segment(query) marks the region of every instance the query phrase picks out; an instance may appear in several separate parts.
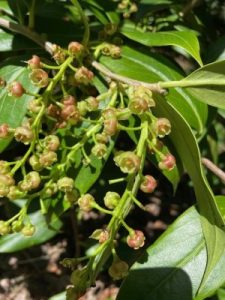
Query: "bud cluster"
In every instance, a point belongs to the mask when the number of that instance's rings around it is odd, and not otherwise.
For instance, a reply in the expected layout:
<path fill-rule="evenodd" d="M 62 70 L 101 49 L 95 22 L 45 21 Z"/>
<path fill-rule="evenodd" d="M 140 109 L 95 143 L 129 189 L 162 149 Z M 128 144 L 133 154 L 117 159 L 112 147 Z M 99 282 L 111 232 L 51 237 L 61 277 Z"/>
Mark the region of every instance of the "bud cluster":
<path fill-rule="evenodd" d="M 133 2 L 129 0 L 121 0 L 119 4 L 118 3 L 118 7 L 119 11 L 123 12 L 123 17 L 126 18 L 130 18 L 131 14 L 135 13 L 136 11 L 137 13 L 138 8 L 135 2 Z"/>

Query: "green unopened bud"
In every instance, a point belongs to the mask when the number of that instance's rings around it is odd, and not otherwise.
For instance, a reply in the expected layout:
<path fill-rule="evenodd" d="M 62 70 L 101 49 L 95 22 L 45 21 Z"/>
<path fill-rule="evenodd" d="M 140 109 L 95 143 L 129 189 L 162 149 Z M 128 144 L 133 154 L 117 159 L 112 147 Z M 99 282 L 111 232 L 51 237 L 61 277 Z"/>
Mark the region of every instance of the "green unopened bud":
<path fill-rule="evenodd" d="M 14 136 L 16 140 L 16 141 L 21 142 L 26 145 L 30 143 L 31 143 L 32 139 L 33 141 L 34 135 L 31 128 L 29 126 L 25 125 L 24 125 L 20 127 L 17 127 L 15 130 Z"/>
<path fill-rule="evenodd" d="M 110 209 L 114 209 L 118 204 L 120 199 L 120 195 L 118 193 L 114 192 L 110 192 L 112 191 L 108 192 L 107 192 L 104 198 L 104 203 L 106 207 Z"/>
<path fill-rule="evenodd" d="M 6 161 L 0 160 L 0 174 L 5 175 L 9 173 L 10 171 L 10 167 L 8 162 Z"/>
<path fill-rule="evenodd" d="M 109 136 L 104 132 L 100 133 L 102 134 L 96 134 L 96 141 L 100 143 L 105 144 L 109 142 Z"/>
<path fill-rule="evenodd" d="M 112 46 L 110 49 L 110 54 L 112 58 L 120 58 L 121 56 L 121 48 L 117 46 L 113 45 Z"/>
<path fill-rule="evenodd" d="M 73 191 L 67 192 L 66 192 L 65 196 L 65 200 L 70 202 L 72 204 L 76 203 L 78 199 L 79 195 L 78 197 L 78 192 L 74 189 Z"/>
<path fill-rule="evenodd" d="M 108 230 L 104 229 L 96 229 L 92 234 L 90 237 L 91 238 L 99 241 L 100 245 L 101 244 L 105 242 L 109 239 L 110 236 Z"/>
<path fill-rule="evenodd" d="M 73 190 L 74 186 L 74 180 L 72 178 L 66 177 L 64 177 L 62 178 L 57 181 L 57 185 L 59 190 L 65 192 L 71 192 Z"/>
<path fill-rule="evenodd" d="M 26 192 L 22 191 L 20 191 L 22 190 L 18 188 L 20 187 L 15 186 L 11 186 L 9 189 L 9 193 L 8 191 L 7 197 L 11 200 L 22 199 L 26 194 Z"/>
<path fill-rule="evenodd" d="M 99 143 L 95 145 L 94 146 L 91 150 L 92 154 L 98 158 L 100 159 L 104 157 L 107 153 L 107 146 L 105 144 Z"/>
<path fill-rule="evenodd" d="M 118 258 L 114 260 L 108 271 L 109 275 L 115 280 L 120 280 L 127 276 L 129 268 L 128 264 L 124 261 L 123 261 Z"/>
<path fill-rule="evenodd" d="M 120 168 L 122 172 L 130 174 L 131 173 L 135 173 L 139 170 L 140 166 L 140 159 L 135 153 L 130 151 L 125 151 L 127 152 L 121 152 L 116 155 L 114 159 L 115 162 L 118 167 L 120 167 Z"/>
<path fill-rule="evenodd" d="M 21 220 L 17 220 L 13 222 L 12 225 L 12 231 L 15 232 L 21 232 L 22 228 L 23 230 L 24 225 L 22 221 Z"/>
<path fill-rule="evenodd" d="M 31 166 L 34 171 L 40 171 L 44 168 L 43 167 L 39 161 L 39 156 L 37 155 L 33 155 L 29 158 L 29 162 Z"/>
<path fill-rule="evenodd" d="M 78 292 L 84 292 L 86 289 L 88 285 L 89 272 L 87 268 L 88 267 L 85 267 L 81 269 L 78 269 L 72 272 L 70 280 L 71 280 L 71 282 L 74 286 Z M 78 298 L 72 298 L 75 299 L 80 299 Z"/>
<path fill-rule="evenodd" d="M 40 153 L 39 162 L 41 166 L 42 167 L 46 168 L 50 166 L 57 161 L 57 154 L 55 152 L 51 151 L 44 151 L 41 155 Z"/>
<path fill-rule="evenodd" d="M 87 114 L 88 110 L 88 103 L 87 105 L 86 101 L 82 101 L 78 102 L 77 106 L 79 111 L 81 115 L 81 116 L 85 116 Z"/>
<path fill-rule="evenodd" d="M 6 235 L 10 233 L 11 231 L 11 227 L 8 223 L 4 221 L 0 221 L 0 235 Z"/>
<path fill-rule="evenodd" d="M 104 30 L 107 35 L 114 35 L 112 34 L 116 33 L 118 27 L 117 24 L 116 24 L 109 23 L 105 25 Z"/>
<path fill-rule="evenodd" d="M 41 102 L 39 101 L 41 100 L 35 99 L 34 99 L 30 101 L 28 105 L 28 109 L 30 112 L 37 113 L 39 112 L 42 106 Z"/>
<path fill-rule="evenodd" d="M 58 185 L 55 183 L 51 183 L 51 184 L 44 188 L 43 192 L 41 196 L 43 197 L 41 198 L 50 198 L 55 194 L 57 193 L 58 189 Z"/>
<path fill-rule="evenodd" d="M 35 226 L 31 224 L 27 224 L 26 226 L 25 224 L 21 231 L 22 234 L 27 237 L 33 236 L 36 230 Z"/>
<path fill-rule="evenodd" d="M 148 105 L 148 101 L 146 99 L 139 97 L 137 97 L 133 99 L 129 102 L 129 106 L 128 106 L 130 110 L 133 114 L 142 114 L 147 111 L 148 111 L 149 107 Z"/>
<path fill-rule="evenodd" d="M 87 104 L 87 107 L 88 111 L 96 111 L 98 109 L 99 105 L 99 101 L 94 97 L 90 97 L 85 100 Z"/>
<path fill-rule="evenodd" d="M 90 194 L 86 194 L 82 196 L 78 199 L 78 204 L 81 210 L 85 211 L 86 212 L 90 212 L 93 207 L 95 203 L 95 201 L 94 197 Z"/>
<path fill-rule="evenodd" d="M 8 195 L 11 185 L 12 187 L 15 183 L 14 179 L 9 175 L 5 174 L 6 175 L 0 174 L 0 197 L 4 197 Z"/>

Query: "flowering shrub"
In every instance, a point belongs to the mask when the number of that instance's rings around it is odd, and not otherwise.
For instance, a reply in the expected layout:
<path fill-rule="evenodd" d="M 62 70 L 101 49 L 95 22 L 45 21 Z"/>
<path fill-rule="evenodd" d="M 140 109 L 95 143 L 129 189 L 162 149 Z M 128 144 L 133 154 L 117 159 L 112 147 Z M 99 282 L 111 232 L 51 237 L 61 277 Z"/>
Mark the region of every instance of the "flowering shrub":
<path fill-rule="evenodd" d="M 153 299 L 185 299 L 185 289 L 180 288 L 190 280 L 191 294 L 188 299 L 202 299 L 214 293 L 225 281 L 224 275 L 221 271 L 225 265 L 224 254 L 225 238 L 223 213 L 225 197 L 215 198 L 204 174 L 202 163 L 223 179 L 224 175 L 213 162 L 201 158 L 199 141 L 209 139 L 210 122 L 208 116 L 215 119 L 218 115 L 211 106 L 219 108 L 222 116 L 224 108 L 225 61 L 221 60 L 203 65 L 195 27 L 186 17 L 193 15 L 195 0 L 182 9 L 182 1 L 157 1 L 134 1 L 128 0 L 116 1 L 78 0 L 64 1 L 18 1 L 18 6 L 12 1 L 4 1 L 0 23 L 7 38 L 13 44 L 0 51 L 12 51 L 12 58 L 3 62 L 0 74 L 1 97 L 0 102 L 0 196 L 3 203 L 16 203 L 18 212 L 0 221 L 0 244 L 4 245 L 8 234 L 13 239 L 17 236 L 18 242 L 9 252 L 19 250 L 48 240 L 59 231 L 63 214 L 70 209 L 76 219 L 93 210 L 106 216 L 107 223 L 104 227 L 95 229 L 90 237 L 96 243 L 90 254 L 84 248 L 81 257 L 63 259 L 62 264 L 71 269 L 71 285 L 68 281 L 67 299 L 80 299 L 95 282 L 102 270 L 106 267 L 113 281 L 125 278 L 117 299 Z M 149 242 L 141 228 L 132 228 L 125 219 L 134 208 L 147 211 L 138 191 L 151 194 L 158 188 L 158 178 L 144 167 L 149 161 L 168 180 L 175 191 L 183 173 L 188 172 L 195 191 L 197 206 L 189 209 L 170 227 L 160 239 L 149 248 Z M 119 246 L 125 241 L 132 250 L 148 251 L 144 263 L 140 261 L 133 265 L 119 257 Z M 100 179 L 106 168 L 112 177 L 105 185 L 108 189 L 103 197 L 92 187 Z M 183 69 L 175 64 L 175 57 L 180 50 L 194 70 L 187 77 Z M 35 213 L 46 219 L 44 230 L 32 217 L 33 203 L 39 203 Z M 44 34 L 40 25 L 42 18 L 58 27 L 55 38 L 53 28 L 47 28 Z M 186 275 L 187 279 L 178 274 L 179 283 L 174 286 L 172 273 L 178 270 Z M 57 17 L 46 17 L 46 11 L 52 12 L 54 8 L 57 12 Z M 13 59 L 14 50 L 22 51 L 23 56 Z M 18 49 L 14 49 L 13 40 L 16 36 L 20 41 Z M 121 145 L 121 138 L 126 134 L 126 146 Z M 115 173 L 110 171 L 110 164 L 114 165 Z M 196 271 L 195 260 L 201 267 Z M 155 276 L 157 267 L 161 276 Z M 171 53 L 172 63 L 166 56 Z M 159 17 L 166 15 L 165 22 Z M 62 29 L 57 21 L 63 22 Z M 19 147 L 23 153 L 17 154 Z M 166 289 L 165 282 L 171 287 Z"/>

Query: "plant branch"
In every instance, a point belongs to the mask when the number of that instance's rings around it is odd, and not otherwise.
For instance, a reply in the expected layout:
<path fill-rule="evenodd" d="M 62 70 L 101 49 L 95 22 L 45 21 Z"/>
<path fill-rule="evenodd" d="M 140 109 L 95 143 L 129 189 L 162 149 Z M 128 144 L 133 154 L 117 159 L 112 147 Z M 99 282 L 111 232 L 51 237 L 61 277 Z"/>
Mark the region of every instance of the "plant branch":
<path fill-rule="evenodd" d="M 52 43 L 48 41 L 45 41 L 42 37 L 41 39 L 40 35 L 26 27 L 20 24 L 19 24 L 12 22 L 0 17 L 0 27 L 2 27 L 14 32 L 18 33 L 24 36 L 33 41 L 43 48 L 52 55 Z"/>
<path fill-rule="evenodd" d="M 218 167 L 211 161 L 208 159 L 203 157 L 201 160 L 203 165 L 207 168 L 212 172 L 225 183 L 225 172 L 223 171 Z"/>
<path fill-rule="evenodd" d="M 92 65 L 95 69 L 99 71 L 107 77 L 113 80 L 121 82 L 127 84 L 135 86 L 143 86 L 155 92 L 163 94 L 165 91 L 166 90 L 162 89 L 159 83 L 148 83 L 132 79 L 131 79 L 127 77 L 116 74 L 111 71 L 101 64 L 96 61 L 94 61 L 93 60 Z"/>

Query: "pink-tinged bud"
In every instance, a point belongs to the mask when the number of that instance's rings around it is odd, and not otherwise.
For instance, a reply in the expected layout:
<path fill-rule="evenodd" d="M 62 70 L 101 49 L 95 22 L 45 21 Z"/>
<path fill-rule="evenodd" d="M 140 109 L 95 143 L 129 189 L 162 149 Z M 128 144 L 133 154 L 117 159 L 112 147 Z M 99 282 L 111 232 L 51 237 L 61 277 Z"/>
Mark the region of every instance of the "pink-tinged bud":
<path fill-rule="evenodd" d="M 104 127 L 103 131 L 106 135 L 111 136 L 115 135 L 117 133 L 118 127 L 118 122 L 116 118 L 115 119 L 111 118 L 111 119 L 104 120 Z"/>
<path fill-rule="evenodd" d="M 63 121 L 70 121 L 68 122 L 74 125 L 77 124 L 80 120 L 80 113 L 77 107 L 78 106 L 72 105 L 67 105 L 63 107 L 61 111 L 60 116 Z"/>
<path fill-rule="evenodd" d="M 10 167 L 8 162 L 6 161 L 0 160 L 0 174 L 5 175 L 9 173 L 10 171 Z"/>
<path fill-rule="evenodd" d="M 34 137 L 34 135 L 31 128 L 29 126 L 23 125 L 25 126 L 18 127 L 15 129 L 14 136 L 16 140 L 16 141 L 24 143 L 25 145 L 30 144 Z"/>
<path fill-rule="evenodd" d="M 41 88 L 46 87 L 48 85 L 49 81 L 48 73 L 41 69 L 33 69 L 29 76 L 29 77 L 34 85 L 35 85 Z"/>
<path fill-rule="evenodd" d="M 81 55 L 84 51 L 84 46 L 78 42 L 74 41 L 73 41 L 69 43 L 68 48 L 69 53 L 75 56 L 77 56 Z"/>
<path fill-rule="evenodd" d="M 50 166 L 57 161 L 57 154 L 55 152 L 51 151 L 44 151 L 41 155 L 40 153 L 39 161 L 40 165 L 44 168 L 46 168 Z"/>
<path fill-rule="evenodd" d="M 6 85 L 6 81 L 2 78 L 0 76 L 0 88 L 4 88 Z"/>
<path fill-rule="evenodd" d="M 159 162 L 158 167 L 162 170 L 166 170 L 170 171 L 171 170 L 175 167 L 176 163 L 176 159 L 175 158 L 172 154 L 168 153 L 170 154 L 166 154 L 163 159 Z"/>
<path fill-rule="evenodd" d="M 135 153 L 130 151 L 125 151 L 127 152 L 121 152 L 116 155 L 114 159 L 115 162 L 118 167 L 120 167 L 120 168 L 122 172 L 130 174 L 131 173 L 135 173 L 139 170 L 140 166 L 140 159 Z"/>
<path fill-rule="evenodd" d="M 127 276 L 129 268 L 128 264 L 124 261 L 123 261 L 118 258 L 114 260 L 108 271 L 109 275 L 115 280 L 120 280 Z"/>
<path fill-rule="evenodd" d="M 105 144 L 99 143 L 95 145 L 94 145 L 92 149 L 91 148 L 91 153 L 95 156 L 100 159 L 104 157 L 107 153 L 107 146 Z"/>
<path fill-rule="evenodd" d="M 9 224 L 8 223 L 4 221 L 0 221 L 0 235 L 6 235 L 10 233 L 11 232 L 11 228 Z"/>
<path fill-rule="evenodd" d="M 76 105 L 76 101 L 77 102 L 75 98 L 75 97 L 72 96 L 72 95 L 68 95 L 66 96 L 62 99 L 62 103 L 66 106 L 72 105 Z"/>
<path fill-rule="evenodd" d="M 27 62 L 29 67 L 32 69 L 39 69 L 41 65 L 41 61 L 39 56 L 35 55 L 33 55 L 31 59 Z"/>
<path fill-rule="evenodd" d="M 92 210 L 94 203 L 95 205 L 95 200 L 93 196 L 90 194 L 86 194 L 82 196 L 78 199 L 78 204 L 81 210 L 87 212 L 91 211 L 91 208 Z"/>
<path fill-rule="evenodd" d="M 165 118 L 158 118 L 156 122 L 154 128 L 157 135 L 158 136 L 161 138 L 163 138 L 165 136 L 170 134 L 171 130 L 171 124 L 169 120 Z"/>
<path fill-rule="evenodd" d="M 78 83 L 83 83 L 84 85 L 88 85 L 90 83 L 94 76 L 93 72 L 92 72 L 85 67 L 81 66 L 83 67 L 79 68 L 75 74 L 75 78 Z"/>
<path fill-rule="evenodd" d="M 47 108 L 47 115 L 54 118 L 58 118 L 60 115 L 60 110 L 56 105 L 52 104 L 50 104 Z"/>
<path fill-rule="evenodd" d="M 116 119 L 117 118 L 116 111 L 114 108 L 109 108 L 102 111 L 102 116 L 104 120 L 112 119 Z"/>
<path fill-rule="evenodd" d="M 0 138 L 7 138 L 10 134 L 9 129 L 10 129 L 8 124 L 4 123 L 0 125 Z"/>
<path fill-rule="evenodd" d="M 60 178 L 57 182 L 57 186 L 60 191 L 67 192 L 71 192 L 74 188 L 74 180 L 72 178 L 68 177 L 62 177 L 64 178 Z"/>
<path fill-rule="evenodd" d="M 13 96 L 18 98 L 20 97 L 25 93 L 25 89 L 23 88 L 22 84 L 16 81 L 13 82 L 8 85 L 8 90 L 12 97 Z"/>
<path fill-rule="evenodd" d="M 110 236 L 108 230 L 104 229 L 96 229 L 92 234 L 90 237 L 91 238 L 99 241 L 100 245 L 101 244 L 105 242 L 109 239 Z"/>
<path fill-rule="evenodd" d="M 143 191 L 145 193 L 152 193 L 155 189 L 157 186 L 157 182 L 154 177 L 150 175 L 148 175 L 144 176 L 144 178 L 143 182 L 142 182 L 140 187 L 141 191 Z"/>
<path fill-rule="evenodd" d="M 142 114 L 147 111 L 148 111 L 149 107 L 148 105 L 148 101 L 146 99 L 139 97 L 135 97 L 137 98 L 133 99 L 129 102 L 129 106 L 128 106 L 130 110 L 133 114 Z"/>
<path fill-rule="evenodd" d="M 127 238 L 127 242 L 128 246 L 136 250 L 144 246 L 145 242 L 145 237 L 142 231 L 136 230 L 134 230 L 133 233 L 129 234 L 129 236 Z"/>
<path fill-rule="evenodd" d="M 116 207 L 118 204 L 120 200 L 120 195 L 118 193 L 109 191 L 110 192 L 107 192 L 104 198 L 104 203 L 107 208 L 112 209 L 116 208 Z"/>
<path fill-rule="evenodd" d="M 43 141 L 43 146 L 46 150 L 53 151 L 57 151 L 60 145 L 60 141 L 58 137 L 59 136 L 53 135 L 49 135 L 45 137 Z"/>
<path fill-rule="evenodd" d="M 22 234 L 27 237 L 33 236 L 36 230 L 35 226 L 31 224 L 28 224 L 24 226 L 21 231 Z"/>

